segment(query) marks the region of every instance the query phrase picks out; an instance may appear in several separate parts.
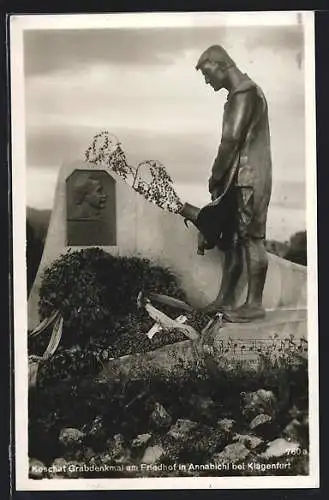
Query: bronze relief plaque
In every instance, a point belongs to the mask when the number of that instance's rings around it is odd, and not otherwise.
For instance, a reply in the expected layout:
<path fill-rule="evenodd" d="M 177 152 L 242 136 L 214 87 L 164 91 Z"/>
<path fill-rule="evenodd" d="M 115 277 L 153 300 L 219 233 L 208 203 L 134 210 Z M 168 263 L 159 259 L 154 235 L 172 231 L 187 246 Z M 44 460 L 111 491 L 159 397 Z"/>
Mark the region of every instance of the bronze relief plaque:
<path fill-rule="evenodd" d="M 66 218 L 67 236 L 67 246 L 93 246 L 95 245 L 106 246 L 116 245 L 116 196 L 115 181 L 106 171 L 94 170 L 76 170 L 66 179 L 66 202 L 67 214 Z"/>

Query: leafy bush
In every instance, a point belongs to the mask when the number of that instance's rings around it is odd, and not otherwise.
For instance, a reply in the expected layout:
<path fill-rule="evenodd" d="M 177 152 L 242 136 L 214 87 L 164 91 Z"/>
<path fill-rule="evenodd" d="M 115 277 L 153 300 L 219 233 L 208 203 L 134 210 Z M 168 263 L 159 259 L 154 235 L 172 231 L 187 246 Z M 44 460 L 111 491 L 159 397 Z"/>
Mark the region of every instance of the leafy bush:
<path fill-rule="evenodd" d="M 153 323 L 145 312 L 137 309 L 136 301 L 138 293 L 142 290 L 146 295 L 151 291 L 165 294 L 185 300 L 184 292 L 178 286 L 176 278 L 170 271 L 159 266 L 153 265 L 146 259 L 134 257 L 119 257 L 113 256 L 98 248 L 91 248 L 75 252 L 69 251 L 56 260 L 44 273 L 40 290 L 39 312 L 42 319 L 50 316 L 55 310 L 59 311 L 64 320 L 64 341 L 69 345 L 86 342 L 91 337 L 103 338 L 102 345 L 107 346 L 118 339 L 118 335 L 123 334 L 123 330 L 134 328 L 142 322 L 141 328 L 149 328 Z"/>
<path fill-rule="evenodd" d="M 306 231 L 298 231 L 291 236 L 289 242 L 282 242 L 274 240 L 266 240 L 266 248 L 268 252 L 288 260 L 295 263 L 306 266 L 307 264 L 307 235 Z"/>
<path fill-rule="evenodd" d="M 301 265 L 307 265 L 307 235 L 306 231 L 300 231 L 291 236 L 288 250 L 285 256 L 286 259 Z"/>

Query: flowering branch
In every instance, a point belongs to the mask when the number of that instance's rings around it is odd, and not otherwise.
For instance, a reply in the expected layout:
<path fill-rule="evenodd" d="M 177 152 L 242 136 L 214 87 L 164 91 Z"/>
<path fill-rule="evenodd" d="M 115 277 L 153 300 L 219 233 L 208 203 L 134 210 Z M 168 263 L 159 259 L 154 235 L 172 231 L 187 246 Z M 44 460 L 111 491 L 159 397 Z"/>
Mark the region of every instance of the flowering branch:
<path fill-rule="evenodd" d="M 94 136 L 91 144 L 85 152 L 85 160 L 96 165 L 105 165 L 118 175 L 126 182 L 128 182 L 135 191 L 144 196 L 145 199 L 155 204 L 159 207 L 173 213 L 177 213 L 181 209 L 183 205 L 173 186 L 173 181 L 163 165 L 159 162 L 155 160 L 147 160 L 138 164 L 136 168 L 129 165 L 127 161 L 126 156 L 118 139 L 112 134 L 110 135 L 108 131 L 104 130 Z M 148 176 L 151 180 L 147 181 Z"/>

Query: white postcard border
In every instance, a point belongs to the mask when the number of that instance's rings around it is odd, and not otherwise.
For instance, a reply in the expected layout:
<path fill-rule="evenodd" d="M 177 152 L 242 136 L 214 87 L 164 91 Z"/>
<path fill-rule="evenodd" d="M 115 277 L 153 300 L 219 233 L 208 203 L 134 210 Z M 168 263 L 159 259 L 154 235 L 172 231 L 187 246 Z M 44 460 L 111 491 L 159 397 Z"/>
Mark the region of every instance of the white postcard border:
<path fill-rule="evenodd" d="M 47 490 L 104 490 L 171 489 L 231 489 L 268 488 L 319 488 L 318 352 L 317 273 L 316 146 L 315 107 L 314 13 L 309 11 L 300 13 L 288 11 L 284 12 L 176 13 L 73 15 L 15 15 L 10 17 L 10 39 L 12 158 L 13 263 L 14 351 L 15 388 L 15 454 L 16 490 L 42 491 Z M 26 264 L 25 252 L 26 238 L 26 170 L 25 139 L 23 33 L 25 29 L 66 29 L 139 27 L 137 28 L 200 26 L 292 25 L 301 20 L 304 26 L 305 42 L 305 104 L 306 150 L 307 223 L 308 249 L 308 319 L 309 351 L 309 382 L 310 476 L 219 477 L 108 479 L 52 479 L 39 481 L 28 479 L 28 450 L 27 446 L 28 394 L 27 323 Z"/>

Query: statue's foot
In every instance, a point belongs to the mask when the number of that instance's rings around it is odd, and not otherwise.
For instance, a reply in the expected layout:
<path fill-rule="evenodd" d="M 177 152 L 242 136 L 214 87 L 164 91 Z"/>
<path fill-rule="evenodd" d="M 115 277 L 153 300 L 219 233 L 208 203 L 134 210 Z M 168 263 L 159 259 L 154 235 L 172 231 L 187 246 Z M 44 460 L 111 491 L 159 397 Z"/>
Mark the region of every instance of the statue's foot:
<path fill-rule="evenodd" d="M 245 304 L 233 310 L 224 312 L 224 319 L 229 322 L 236 323 L 244 323 L 253 321 L 257 319 L 261 319 L 265 317 L 265 309 L 258 305 L 253 305 Z"/>

